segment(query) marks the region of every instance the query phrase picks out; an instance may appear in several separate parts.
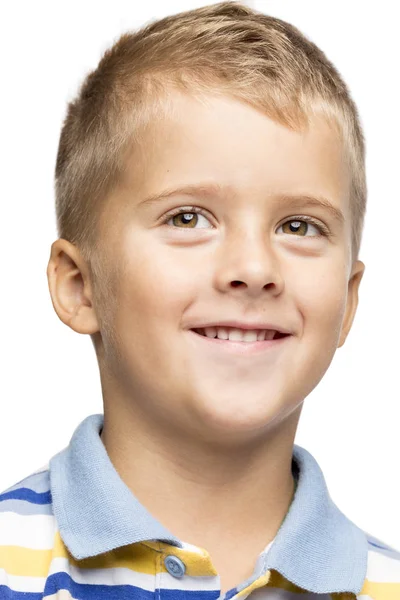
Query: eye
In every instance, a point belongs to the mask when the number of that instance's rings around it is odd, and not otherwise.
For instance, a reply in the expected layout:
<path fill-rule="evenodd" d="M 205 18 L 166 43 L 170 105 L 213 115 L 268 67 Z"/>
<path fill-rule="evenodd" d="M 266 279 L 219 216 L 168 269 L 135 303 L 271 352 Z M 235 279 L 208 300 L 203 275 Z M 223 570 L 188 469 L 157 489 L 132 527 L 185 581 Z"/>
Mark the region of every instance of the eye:
<path fill-rule="evenodd" d="M 311 217 L 305 216 L 298 217 L 296 216 L 283 223 L 278 229 L 282 228 L 284 233 L 293 234 L 298 237 L 318 237 L 325 236 L 329 237 L 330 233 L 328 229 L 321 223 L 315 220 Z M 202 217 L 210 223 L 205 210 L 194 205 L 189 207 L 181 207 L 174 210 L 167 214 L 162 223 L 176 228 L 185 229 L 200 229 L 196 226 L 199 222 L 199 218 Z M 309 231 L 310 226 L 318 232 L 312 235 L 306 235 Z M 200 227 L 201 230 L 208 227 Z"/>
<path fill-rule="evenodd" d="M 203 209 L 196 207 L 184 207 L 176 210 L 168 214 L 163 222 L 164 224 L 169 225 L 170 220 L 174 224 L 171 226 L 176 226 L 176 228 L 189 229 L 194 229 L 199 221 L 199 217 L 205 218 L 205 212 Z M 183 227 L 178 227 L 180 223 Z"/>
<path fill-rule="evenodd" d="M 316 221 L 310 217 L 304 217 L 304 216 L 300 218 L 296 217 L 287 221 L 281 225 L 278 229 L 282 227 L 285 233 L 294 234 L 299 237 L 312 237 L 327 236 L 328 232 L 326 228 L 321 224 Z M 317 234 L 315 235 L 307 236 L 308 231 L 310 226 L 317 230 Z"/>

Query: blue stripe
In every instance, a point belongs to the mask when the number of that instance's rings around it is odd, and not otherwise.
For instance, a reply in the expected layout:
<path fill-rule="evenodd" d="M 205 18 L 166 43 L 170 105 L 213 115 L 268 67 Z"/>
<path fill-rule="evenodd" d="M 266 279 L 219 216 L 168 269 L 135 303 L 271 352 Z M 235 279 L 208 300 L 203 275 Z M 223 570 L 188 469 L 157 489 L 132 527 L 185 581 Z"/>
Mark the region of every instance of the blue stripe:
<path fill-rule="evenodd" d="M 52 595 L 62 589 L 68 590 L 73 598 L 79 598 L 79 600 L 133 600 L 154 600 L 154 596 L 159 596 L 161 591 L 164 600 L 187 600 L 188 596 L 197 600 L 217 600 L 220 595 L 220 590 L 206 591 L 170 590 L 164 589 L 154 591 L 148 591 L 133 585 L 111 585 L 89 584 L 82 584 L 75 582 L 66 572 L 59 572 L 48 577 L 44 591 L 43 598 Z M 40 596 L 32 596 L 32 600 L 38 598 Z M 14 600 L 14 596 L 9 598 Z M 31 600 L 30 597 L 26 599 Z"/>
<path fill-rule="evenodd" d="M 11 499 L 22 500 L 35 504 L 49 504 L 52 502 L 51 491 L 49 491 L 42 493 L 38 493 L 28 488 L 23 487 L 12 491 L 4 493 L 0 495 L 0 502 Z"/>
<path fill-rule="evenodd" d="M 375 543 L 369 540 L 368 539 L 368 543 L 373 546 L 378 548 L 386 550 L 390 550 L 390 548 L 386 546 Z"/>
<path fill-rule="evenodd" d="M 198 600 L 215 600 L 220 597 L 220 590 L 205 591 L 199 590 L 192 591 L 182 590 L 172 590 L 161 588 L 161 594 L 163 599 L 170 600 L 184 600 L 189 597 Z"/>
<path fill-rule="evenodd" d="M 226 593 L 226 600 L 230 600 L 231 597 L 235 596 L 238 592 L 237 593 L 237 588 L 233 588 L 233 589 Z"/>
<path fill-rule="evenodd" d="M 24 592 L 11 590 L 8 586 L 0 585 L 0 599 L 3 600 L 42 600 L 43 596 L 43 592 Z"/>

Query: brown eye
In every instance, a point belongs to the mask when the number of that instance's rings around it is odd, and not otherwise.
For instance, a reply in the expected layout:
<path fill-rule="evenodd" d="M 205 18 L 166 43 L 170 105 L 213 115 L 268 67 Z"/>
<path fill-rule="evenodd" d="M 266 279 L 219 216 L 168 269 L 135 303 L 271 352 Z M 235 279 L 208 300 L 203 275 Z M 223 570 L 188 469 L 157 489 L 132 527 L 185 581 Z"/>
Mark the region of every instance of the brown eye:
<path fill-rule="evenodd" d="M 322 234 L 322 231 L 320 227 L 312 222 L 309 222 L 305 220 L 290 220 L 281 225 L 284 232 L 290 234 L 294 234 L 300 237 L 316 237 Z M 308 231 L 310 226 L 315 228 L 317 231 L 316 235 L 307 236 Z"/>
<path fill-rule="evenodd" d="M 178 226 L 182 224 L 183 225 L 187 228 L 193 228 L 197 225 L 198 217 L 196 213 L 181 213 L 172 217 L 172 220 L 173 224 Z"/>
<path fill-rule="evenodd" d="M 199 219 L 204 218 L 210 226 L 210 220 L 203 213 L 203 209 L 194 207 L 189 210 L 181 209 L 172 214 L 170 213 L 166 220 L 163 222 L 167 225 L 171 224 L 172 227 L 183 229 L 197 229 L 210 228 L 208 227 L 196 227 L 199 223 Z"/>

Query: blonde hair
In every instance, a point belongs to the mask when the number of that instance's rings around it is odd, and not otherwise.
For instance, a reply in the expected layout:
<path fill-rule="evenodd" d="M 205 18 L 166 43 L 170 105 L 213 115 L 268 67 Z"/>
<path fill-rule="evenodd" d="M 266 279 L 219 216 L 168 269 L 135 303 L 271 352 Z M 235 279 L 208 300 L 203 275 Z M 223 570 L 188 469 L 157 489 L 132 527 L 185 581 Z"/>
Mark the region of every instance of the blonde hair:
<path fill-rule="evenodd" d="M 275 121 L 295 130 L 308 125 L 313 114 L 322 113 L 342 137 L 351 174 L 352 259 L 356 260 L 360 248 L 366 205 L 365 144 L 357 109 L 340 74 L 319 48 L 292 25 L 282 20 L 258 12 L 238 2 L 226 1 L 166 17 L 146 25 L 137 31 L 123 34 L 115 44 L 105 52 L 96 69 L 86 77 L 75 100 L 70 102 L 61 133 L 55 171 L 56 211 L 58 236 L 76 245 L 87 262 L 91 273 L 100 273 L 101 246 L 98 226 L 102 208 L 112 190 L 118 185 L 129 151 L 141 140 L 146 129 L 165 113 L 171 87 L 189 93 L 216 92 L 230 95 L 259 109 Z"/>

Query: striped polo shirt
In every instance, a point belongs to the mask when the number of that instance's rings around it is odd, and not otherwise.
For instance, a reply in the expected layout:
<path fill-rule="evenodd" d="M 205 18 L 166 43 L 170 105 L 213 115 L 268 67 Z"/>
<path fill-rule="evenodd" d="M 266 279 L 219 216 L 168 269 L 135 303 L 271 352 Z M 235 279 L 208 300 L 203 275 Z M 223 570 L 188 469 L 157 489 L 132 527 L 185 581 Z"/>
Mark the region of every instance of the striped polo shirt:
<path fill-rule="evenodd" d="M 102 414 L 93 414 L 85 418 L 75 430 L 68 446 L 50 459 L 49 463 L 0 494 L 0 600 L 133 600 L 215 600 L 221 597 L 220 578 L 206 549 L 178 539 L 150 514 L 123 482 L 110 460 L 100 436 L 104 418 Z M 275 538 L 267 544 L 255 563 L 252 576 L 224 594 L 225 600 L 252 596 L 253 600 L 400 600 L 400 553 L 359 528 L 338 509 L 331 499 L 321 470 L 312 455 L 300 446 L 293 445 L 292 469 L 297 485 L 292 502 Z"/>

